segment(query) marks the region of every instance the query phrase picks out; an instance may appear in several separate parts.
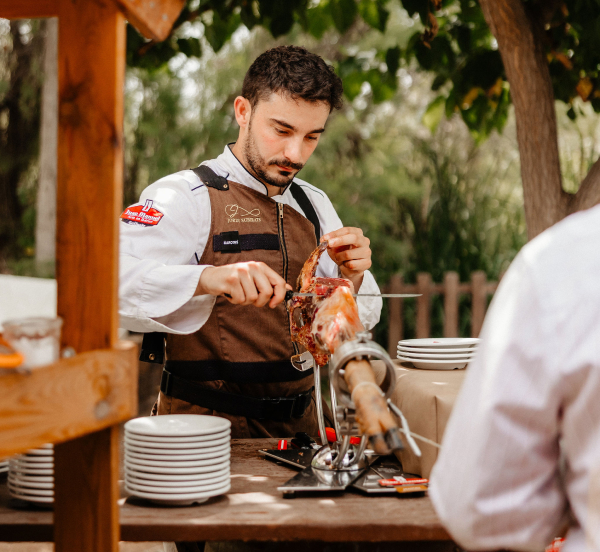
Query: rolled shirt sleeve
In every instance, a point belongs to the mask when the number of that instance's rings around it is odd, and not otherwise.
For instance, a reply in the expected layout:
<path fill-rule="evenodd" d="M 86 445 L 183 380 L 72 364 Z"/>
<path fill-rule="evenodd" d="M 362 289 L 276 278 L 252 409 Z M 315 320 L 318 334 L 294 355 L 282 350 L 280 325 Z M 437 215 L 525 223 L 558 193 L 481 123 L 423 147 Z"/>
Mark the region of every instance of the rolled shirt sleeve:
<path fill-rule="evenodd" d="M 198 251 L 204 251 L 210 227 L 210 206 L 206 189 L 192 171 L 183 171 L 164 178 L 145 189 L 140 198 L 139 206 L 149 201 L 162 216 L 156 224 L 150 225 L 120 221 L 120 310 L 121 326 L 132 331 L 142 332 L 161 331 L 172 333 L 185 334 L 195 332 L 207 321 L 216 299 L 210 295 L 194 296 L 200 276 L 206 266 L 198 265 Z"/>

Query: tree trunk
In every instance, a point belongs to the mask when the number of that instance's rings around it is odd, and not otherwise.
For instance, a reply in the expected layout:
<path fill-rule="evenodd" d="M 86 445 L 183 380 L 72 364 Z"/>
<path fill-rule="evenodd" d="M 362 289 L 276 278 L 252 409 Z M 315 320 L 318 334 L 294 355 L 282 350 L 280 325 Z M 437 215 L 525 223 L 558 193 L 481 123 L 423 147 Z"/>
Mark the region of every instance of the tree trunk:
<path fill-rule="evenodd" d="M 543 27 L 545 20 L 557 6 L 557 2 L 539 2 L 536 6 L 537 12 L 527 11 L 523 0 L 479 0 L 484 16 L 497 40 L 509 83 L 515 112 L 521 167 L 525 211 L 529 240 L 569 214 L 600 204 L 600 159 L 595 163 L 576 194 L 568 194 L 562 189 L 553 88 L 543 44 Z"/>
<path fill-rule="evenodd" d="M 510 86 L 511 97 L 514 105 L 521 164 L 521 170 L 528 235 L 530 239 L 561 219 L 567 214 L 567 208 L 570 201 L 569 194 L 563 192 L 558 147 L 556 118 L 553 90 L 546 55 L 541 38 L 542 30 L 532 16 L 527 13 L 522 0 L 480 0 L 484 16 L 493 34 L 496 38 Z"/>
<path fill-rule="evenodd" d="M 46 22 L 44 61 L 44 81 L 42 92 L 40 145 L 40 170 L 36 209 L 36 263 L 40 264 L 55 261 L 56 235 L 56 193 L 57 159 L 58 105 L 58 62 L 57 58 L 58 30 L 58 19 L 49 17 Z"/>

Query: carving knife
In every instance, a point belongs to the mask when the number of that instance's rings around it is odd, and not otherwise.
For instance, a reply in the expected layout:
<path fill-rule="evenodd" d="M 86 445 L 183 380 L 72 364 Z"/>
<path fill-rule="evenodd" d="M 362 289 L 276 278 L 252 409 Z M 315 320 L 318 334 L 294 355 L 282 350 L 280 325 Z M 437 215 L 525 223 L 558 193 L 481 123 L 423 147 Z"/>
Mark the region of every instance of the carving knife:
<path fill-rule="evenodd" d="M 362 294 L 353 294 L 353 297 L 371 297 L 394 298 L 409 298 L 418 297 L 422 294 L 389 294 L 385 293 L 379 294 Z M 287 291 L 286 293 L 285 300 L 287 301 L 291 299 L 295 296 L 306 297 L 316 297 L 323 296 L 323 294 L 307 293 Z"/>

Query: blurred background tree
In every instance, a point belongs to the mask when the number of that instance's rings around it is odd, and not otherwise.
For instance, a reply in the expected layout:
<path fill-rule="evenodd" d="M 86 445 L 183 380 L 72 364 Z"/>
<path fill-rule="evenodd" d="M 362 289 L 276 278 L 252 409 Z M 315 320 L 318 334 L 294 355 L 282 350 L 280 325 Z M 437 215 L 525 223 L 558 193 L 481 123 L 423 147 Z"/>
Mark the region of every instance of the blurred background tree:
<path fill-rule="evenodd" d="M 226 143 L 238 137 L 231 102 L 239 92 L 245 71 L 257 54 L 279 43 L 302 44 L 334 65 L 344 82 L 346 106 L 331 117 L 320 145 L 300 176 L 328 192 L 345 224 L 363 227 L 372 241 L 375 275 L 381 283 L 400 270 L 410 282 L 418 271 L 428 271 L 439 282 L 445 270 L 457 270 L 464 282 L 473 270 L 484 270 L 490 279 L 497 279 L 526 240 L 519 158 L 511 96 L 496 38 L 491 34 L 478 3 L 465 0 L 293 0 L 285 3 L 272 0 L 189 0 L 168 40 L 158 43 L 144 39 L 128 26 L 125 132 L 125 205 L 135 202 L 143 188 L 163 175 L 193 166 L 220 153 Z M 583 16 L 594 22 L 595 11 L 569 10 L 570 2 L 558 2 L 551 14 L 554 22 L 546 31 L 554 33 L 560 48 L 544 43 L 548 64 L 556 94 L 564 190 L 575 192 L 600 152 L 595 81 L 589 65 L 594 61 L 593 40 L 580 23 Z M 33 222 L 17 214 L 20 241 L 6 240 L 0 270 L 35 274 L 28 257 L 33 249 Z M 34 200 L 37 169 L 37 121 L 27 123 L 28 156 L 18 180 L 21 213 L 35 214 Z M 12 67 L 9 60 L 16 36 L 6 22 L 0 22 L 0 39 L 5 47 L 0 69 L 0 103 L 11 89 Z M 43 37 L 43 27 L 26 21 L 14 23 L 35 37 Z M 583 68 L 593 86 L 580 95 Z M 12 121 L 0 112 L 0 132 L 6 132 Z M 571 52 L 564 49 L 574 29 L 578 34 Z M 31 79 L 39 87 L 39 74 L 33 67 Z"/>

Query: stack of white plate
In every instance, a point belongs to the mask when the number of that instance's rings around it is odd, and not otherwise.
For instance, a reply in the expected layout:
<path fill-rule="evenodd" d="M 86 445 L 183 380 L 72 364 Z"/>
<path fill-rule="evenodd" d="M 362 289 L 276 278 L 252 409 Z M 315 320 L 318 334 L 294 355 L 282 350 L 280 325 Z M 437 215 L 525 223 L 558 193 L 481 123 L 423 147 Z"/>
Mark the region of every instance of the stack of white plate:
<path fill-rule="evenodd" d="M 397 348 L 397 358 L 402 361 L 412 363 L 415 368 L 441 370 L 462 369 L 474 358 L 480 340 L 476 338 L 428 338 L 426 339 L 412 339 L 399 341 Z"/>
<path fill-rule="evenodd" d="M 209 498 L 226 493 L 230 488 L 230 421 L 216 416 L 190 415 L 181 414 L 146 417 L 131 420 L 125 424 L 125 488 L 131 494 L 160 504 L 185 505 L 204 502 Z"/>
<path fill-rule="evenodd" d="M 2 474 L 8 472 L 9 468 L 8 460 L 0 460 L 0 474 Z"/>
<path fill-rule="evenodd" d="M 54 468 L 53 445 L 47 444 L 39 448 L 30 450 L 26 453 L 17 455 L 9 459 L 8 484 L 10 495 L 15 498 L 34 503 L 43 504 L 52 504 L 54 500 Z"/>

